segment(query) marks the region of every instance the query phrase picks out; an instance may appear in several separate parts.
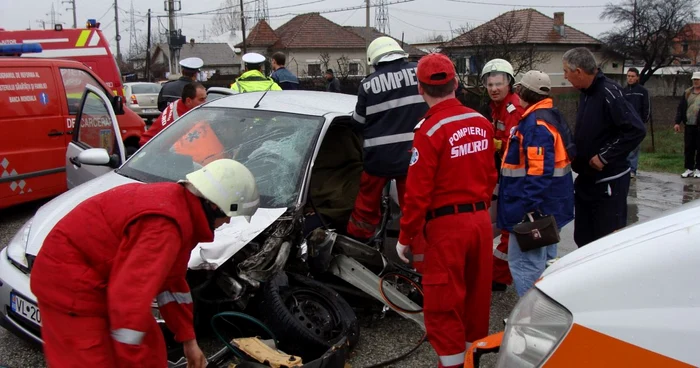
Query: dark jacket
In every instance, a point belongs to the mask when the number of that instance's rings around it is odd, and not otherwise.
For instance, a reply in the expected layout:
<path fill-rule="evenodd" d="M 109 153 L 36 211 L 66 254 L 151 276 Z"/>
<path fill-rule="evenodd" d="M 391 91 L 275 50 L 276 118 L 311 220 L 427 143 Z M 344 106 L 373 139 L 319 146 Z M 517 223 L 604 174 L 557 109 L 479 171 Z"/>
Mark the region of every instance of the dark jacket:
<path fill-rule="evenodd" d="M 170 103 L 181 98 L 184 87 L 189 83 L 193 81 L 193 79 L 183 76 L 178 79 L 173 81 L 170 81 L 164 84 L 159 92 L 157 106 L 158 104 L 158 110 L 162 112 Z"/>
<path fill-rule="evenodd" d="M 334 78 L 327 82 L 326 91 L 329 92 L 335 92 L 340 93 L 341 91 L 340 87 L 340 83 L 338 79 L 334 77 Z"/>
<path fill-rule="evenodd" d="M 581 89 L 574 136 L 576 148 L 576 156 L 572 163 L 573 170 L 579 174 L 578 180 L 590 180 L 598 183 L 615 179 L 630 169 L 627 157 L 631 151 L 641 143 L 646 133 L 645 127 L 641 119 L 632 106 L 624 97 L 622 89 L 618 83 L 606 77 L 600 70 L 589 88 Z M 605 166 L 600 173 L 589 165 L 589 161 L 598 154 Z"/>
<path fill-rule="evenodd" d="M 271 74 L 271 78 L 284 90 L 299 90 L 299 82 L 297 77 L 287 69 L 285 67 L 281 67 L 275 71 Z"/>
<path fill-rule="evenodd" d="M 398 60 L 383 64 L 378 65 L 376 71 L 362 80 L 358 93 L 358 99 L 353 117 L 364 139 L 364 168 L 367 173 L 374 176 L 387 177 L 406 176 L 413 143 L 413 132 L 415 127 L 428 111 L 428 106 L 418 93 L 417 68 L 417 63 Z"/>
<path fill-rule="evenodd" d="M 644 123 L 648 122 L 650 117 L 650 100 L 648 90 L 644 87 L 638 83 L 625 87 L 623 91 L 627 100 L 632 106 L 639 116 Z"/>
<path fill-rule="evenodd" d="M 675 121 L 676 124 L 687 124 L 687 120 L 688 98 L 693 91 L 693 86 L 685 90 L 677 109 Z M 700 122 L 700 111 L 696 120 L 696 124 Z"/>

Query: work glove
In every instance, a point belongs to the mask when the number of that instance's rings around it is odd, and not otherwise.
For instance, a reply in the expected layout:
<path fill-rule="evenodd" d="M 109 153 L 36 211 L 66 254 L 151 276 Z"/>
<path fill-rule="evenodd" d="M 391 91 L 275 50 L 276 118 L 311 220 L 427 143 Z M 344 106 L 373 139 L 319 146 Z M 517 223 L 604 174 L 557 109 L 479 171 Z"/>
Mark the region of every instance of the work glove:
<path fill-rule="evenodd" d="M 405 263 L 409 263 L 409 261 L 406 257 L 406 253 L 409 248 L 409 246 L 404 245 L 399 242 L 397 242 L 396 248 L 399 258 Z"/>
<path fill-rule="evenodd" d="M 496 151 L 500 151 L 502 147 L 502 141 L 494 138 L 493 140 L 494 146 Z"/>

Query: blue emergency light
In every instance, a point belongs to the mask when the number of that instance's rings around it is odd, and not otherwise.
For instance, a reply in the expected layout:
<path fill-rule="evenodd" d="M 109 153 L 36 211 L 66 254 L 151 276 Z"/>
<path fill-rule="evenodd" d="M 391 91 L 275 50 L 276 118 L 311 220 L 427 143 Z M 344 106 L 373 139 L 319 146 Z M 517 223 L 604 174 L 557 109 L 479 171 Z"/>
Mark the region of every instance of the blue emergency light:
<path fill-rule="evenodd" d="M 99 28 L 100 24 L 100 23 L 97 22 L 96 19 L 88 19 L 87 22 L 87 28 Z"/>
<path fill-rule="evenodd" d="M 29 43 L 27 44 L 14 44 L 0 45 L 0 56 L 15 55 L 20 55 L 26 53 L 41 53 L 42 49 L 41 45 L 37 43 Z"/>

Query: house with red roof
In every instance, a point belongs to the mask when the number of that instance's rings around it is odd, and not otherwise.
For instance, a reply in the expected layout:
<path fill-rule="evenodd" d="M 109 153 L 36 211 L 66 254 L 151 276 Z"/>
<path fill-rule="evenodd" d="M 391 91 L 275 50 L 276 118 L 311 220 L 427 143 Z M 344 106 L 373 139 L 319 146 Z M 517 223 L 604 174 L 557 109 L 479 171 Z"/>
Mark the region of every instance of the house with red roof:
<path fill-rule="evenodd" d="M 257 52 L 268 57 L 279 50 L 287 55 L 286 68 L 301 78 L 322 76 L 327 69 L 332 69 L 337 77 L 346 76 L 363 76 L 369 73 L 365 69 L 366 48 L 373 39 L 385 35 L 373 29 L 368 31 L 363 27 L 344 27 L 333 22 L 317 13 L 307 13 L 295 17 L 274 30 L 270 26 L 266 21 L 262 20 L 256 24 L 246 36 L 245 44 L 247 52 Z M 417 59 L 425 53 L 404 43 L 404 49 L 408 53 L 410 58 Z M 242 42 L 234 46 L 238 48 L 244 47 Z"/>
<path fill-rule="evenodd" d="M 479 54 L 488 54 L 492 57 L 499 57 L 498 52 L 487 53 L 488 49 L 510 51 L 515 50 L 523 65 L 528 65 L 528 68 L 523 68 L 511 59 L 515 71 L 522 74 L 528 71 L 519 69 L 537 69 L 549 74 L 553 87 L 571 87 L 563 77 L 562 56 L 568 50 L 577 47 L 587 47 L 593 52 L 599 65 L 605 74 L 618 75 L 623 73 L 623 58 L 603 52 L 603 42 L 564 23 L 564 12 L 554 12 L 554 17 L 550 17 L 534 9 L 522 9 L 507 12 L 458 36 L 442 45 L 441 49 L 455 61 L 458 72 L 469 75 L 478 75 L 487 60 L 479 60 Z"/>

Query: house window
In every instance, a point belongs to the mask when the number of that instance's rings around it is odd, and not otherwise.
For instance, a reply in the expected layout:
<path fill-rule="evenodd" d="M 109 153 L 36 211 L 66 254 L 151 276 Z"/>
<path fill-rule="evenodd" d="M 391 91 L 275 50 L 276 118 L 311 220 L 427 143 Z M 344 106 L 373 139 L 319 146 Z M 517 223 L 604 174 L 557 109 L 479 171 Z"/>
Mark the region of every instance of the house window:
<path fill-rule="evenodd" d="M 320 76 L 321 74 L 321 65 L 319 64 L 309 64 L 308 67 L 308 74 L 311 76 Z"/>
<path fill-rule="evenodd" d="M 347 74 L 352 75 L 359 75 L 359 63 L 349 63 L 348 69 L 349 73 Z"/>
<path fill-rule="evenodd" d="M 468 72 L 467 63 L 467 58 L 463 57 L 456 59 L 456 72 L 459 74 L 465 74 Z"/>
<path fill-rule="evenodd" d="M 687 42 L 683 42 L 682 45 L 682 49 L 684 53 L 687 53 L 688 52 L 689 46 Z"/>

